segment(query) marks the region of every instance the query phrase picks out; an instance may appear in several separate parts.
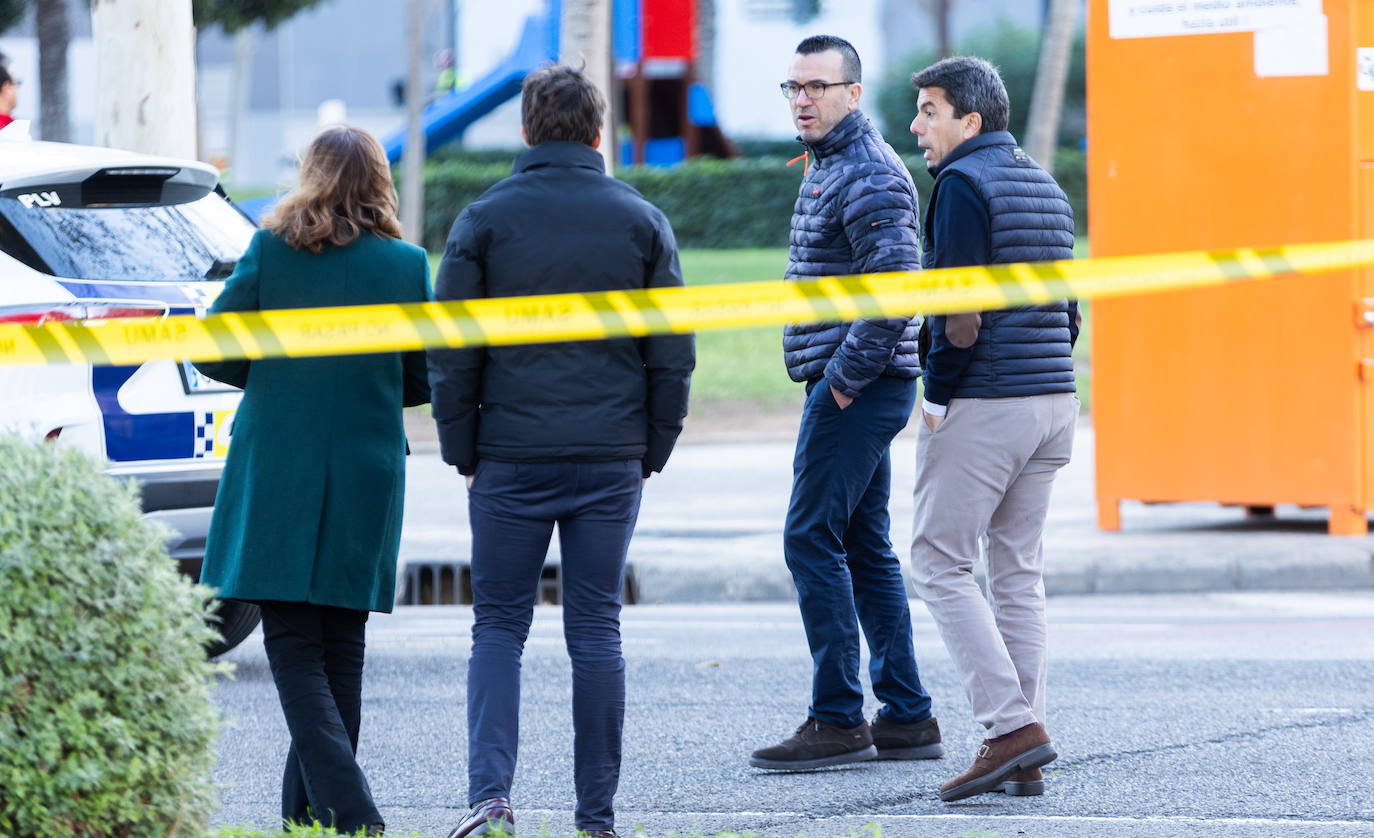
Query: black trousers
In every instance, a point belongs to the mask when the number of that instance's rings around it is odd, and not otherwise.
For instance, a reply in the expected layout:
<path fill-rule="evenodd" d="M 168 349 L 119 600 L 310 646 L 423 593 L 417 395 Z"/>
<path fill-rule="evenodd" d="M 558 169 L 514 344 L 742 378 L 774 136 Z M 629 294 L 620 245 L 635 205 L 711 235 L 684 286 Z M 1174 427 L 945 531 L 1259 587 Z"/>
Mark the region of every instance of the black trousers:
<path fill-rule="evenodd" d="M 360 728 L 361 694 L 367 612 L 295 602 L 260 602 L 265 648 L 291 738 L 282 785 L 282 814 L 284 822 L 309 823 L 314 819 L 343 833 L 384 825 L 355 756 Z"/>

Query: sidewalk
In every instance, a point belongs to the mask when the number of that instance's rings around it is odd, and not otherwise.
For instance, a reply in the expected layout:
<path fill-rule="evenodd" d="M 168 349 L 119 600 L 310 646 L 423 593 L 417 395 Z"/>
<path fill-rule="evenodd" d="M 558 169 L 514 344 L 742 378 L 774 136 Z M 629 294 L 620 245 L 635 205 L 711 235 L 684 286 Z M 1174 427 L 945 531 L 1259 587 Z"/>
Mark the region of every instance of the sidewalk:
<path fill-rule="evenodd" d="M 1374 537 L 1328 537 L 1325 509 L 1305 510 L 1280 506 L 1276 518 L 1247 520 L 1242 510 L 1204 503 L 1150 505 L 1123 503 L 1121 533 L 1105 533 L 1096 528 L 1092 427 L 1086 420 L 1079 425 L 1073 462 L 1061 472 L 1055 488 L 1046 535 L 1046 589 L 1049 594 L 1201 592 L 1240 590 L 1345 590 L 1374 588 Z M 795 427 L 751 428 L 733 433 L 689 426 L 664 473 L 649 480 L 629 560 L 638 602 L 792 601 L 796 593 L 782 557 L 782 523 L 788 499 Z M 409 465 L 406 516 L 400 561 L 466 565 L 470 545 L 462 480 L 440 461 L 433 445 L 417 440 Z M 915 433 L 908 429 L 893 445 L 892 541 L 905 563 L 911 534 Z M 556 538 L 549 561 L 558 558 Z"/>

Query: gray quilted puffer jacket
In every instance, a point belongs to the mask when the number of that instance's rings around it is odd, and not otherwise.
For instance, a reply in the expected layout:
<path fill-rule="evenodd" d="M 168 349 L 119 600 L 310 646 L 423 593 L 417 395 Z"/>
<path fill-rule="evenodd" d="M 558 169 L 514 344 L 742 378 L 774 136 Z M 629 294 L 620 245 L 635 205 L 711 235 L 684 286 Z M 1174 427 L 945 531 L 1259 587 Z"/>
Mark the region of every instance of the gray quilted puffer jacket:
<path fill-rule="evenodd" d="M 899 158 L 863 113 L 855 109 L 818 143 L 808 144 L 809 168 L 802 181 L 792 220 L 787 278 L 793 279 L 920 269 L 917 198 L 911 176 Z M 867 385 L 881 375 L 910 379 L 920 377 L 917 343 L 919 317 L 907 319 L 872 319 L 785 326 L 783 339 L 784 359 L 791 379 L 801 382 L 822 378 L 847 396 L 857 397 Z"/>

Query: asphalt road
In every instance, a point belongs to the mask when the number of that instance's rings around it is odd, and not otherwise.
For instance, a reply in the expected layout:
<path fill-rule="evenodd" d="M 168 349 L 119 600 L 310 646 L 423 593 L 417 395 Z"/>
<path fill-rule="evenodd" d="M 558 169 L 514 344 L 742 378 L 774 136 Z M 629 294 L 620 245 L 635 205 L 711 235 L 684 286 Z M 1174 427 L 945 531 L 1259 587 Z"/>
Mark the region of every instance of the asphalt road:
<path fill-rule="evenodd" d="M 1139 836 L 1374 835 L 1374 594 L 1360 593 L 1241 593 L 1066 597 L 1051 598 L 1050 729 L 1059 751 L 1043 799 L 986 795 L 953 805 L 938 801 L 938 784 L 966 769 L 981 738 L 925 607 L 913 602 L 918 655 L 950 752 L 943 760 L 917 763 L 885 762 L 809 774 L 770 774 L 747 767 L 747 753 L 788 733 L 805 715 L 811 669 L 793 604 L 639 605 L 623 616 L 629 699 L 617 824 L 623 835 L 641 826 L 648 835 L 736 832 L 776 836 L 849 836 L 877 823 L 888 836 Z M 464 682 L 472 612 L 463 606 L 414 606 L 370 622 L 361 757 L 390 830 L 444 836 L 466 809 Z M 525 657 L 521 757 L 512 795 L 521 834 L 572 834 L 570 679 L 557 606 L 540 606 Z M 228 656 L 238 671 L 214 690 L 227 719 L 217 773 L 223 804 L 215 824 L 273 826 L 287 738 L 257 633 Z"/>

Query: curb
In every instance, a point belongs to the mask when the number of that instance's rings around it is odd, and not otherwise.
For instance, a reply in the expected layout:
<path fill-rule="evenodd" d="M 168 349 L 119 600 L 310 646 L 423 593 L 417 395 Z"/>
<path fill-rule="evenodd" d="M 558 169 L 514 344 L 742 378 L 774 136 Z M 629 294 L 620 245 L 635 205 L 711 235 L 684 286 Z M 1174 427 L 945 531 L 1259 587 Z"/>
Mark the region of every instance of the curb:
<path fill-rule="evenodd" d="M 1227 555 L 1164 557 L 1144 551 L 1118 552 L 1107 555 L 1054 555 L 1043 577 L 1047 596 L 1204 593 L 1244 591 L 1337 591 L 1374 589 L 1374 552 L 1351 544 L 1325 555 L 1299 557 L 1248 550 Z M 633 552 L 626 572 L 627 588 L 634 591 L 637 603 L 691 604 L 795 601 L 797 594 L 790 574 L 781 559 L 748 565 L 727 560 L 658 560 Z M 407 563 L 451 566 L 458 577 L 468 560 L 448 558 L 435 560 L 410 559 Z M 909 598 L 919 599 L 907 567 L 903 569 Z M 985 585 L 982 563 L 974 572 L 981 585 Z M 558 567 L 558 557 L 551 556 L 545 567 Z M 404 564 L 398 578 L 406 576 Z"/>

